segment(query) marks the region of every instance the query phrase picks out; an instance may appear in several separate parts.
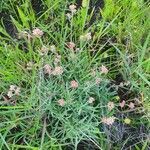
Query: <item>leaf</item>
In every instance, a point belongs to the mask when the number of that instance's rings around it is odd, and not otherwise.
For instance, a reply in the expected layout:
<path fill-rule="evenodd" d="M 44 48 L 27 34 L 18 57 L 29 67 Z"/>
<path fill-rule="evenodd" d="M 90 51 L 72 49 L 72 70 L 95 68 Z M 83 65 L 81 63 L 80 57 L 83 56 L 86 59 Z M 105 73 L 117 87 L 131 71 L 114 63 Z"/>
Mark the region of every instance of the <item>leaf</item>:
<path fill-rule="evenodd" d="M 82 7 L 85 7 L 83 8 L 88 7 L 89 1 L 90 0 L 82 0 Z"/>
<path fill-rule="evenodd" d="M 28 18 L 24 13 L 18 6 L 17 8 L 19 15 L 24 27 L 29 28 Z"/>

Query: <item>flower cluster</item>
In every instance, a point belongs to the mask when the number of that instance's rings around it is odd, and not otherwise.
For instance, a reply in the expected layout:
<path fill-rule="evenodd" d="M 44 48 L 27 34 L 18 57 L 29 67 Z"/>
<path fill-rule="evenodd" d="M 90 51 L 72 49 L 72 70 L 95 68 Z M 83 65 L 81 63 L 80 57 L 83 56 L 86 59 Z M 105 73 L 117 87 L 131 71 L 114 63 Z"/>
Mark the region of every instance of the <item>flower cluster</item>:
<path fill-rule="evenodd" d="M 73 4 L 72 3 L 69 7 L 69 11 L 71 12 L 66 14 L 66 15 L 69 20 L 71 19 L 76 12 L 77 10 L 77 6 Z"/>
<path fill-rule="evenodd" d="M 80 40 L 83 41 L 88 41 L 92 39 L 91 33 L 86 33 L 88 34 L 82 35 L 80 36 Z"/>
<path fill-rule="evenodd" d="M 74 80 L 73 79 L 70 83 L 70 87 L 74 89 L 78 88 L 78 82 Z"/>
<path fill-rule="evenodd" d="M 91 104 L 96 100 L 92 97 L 89 97 L 88 103 Z"/>
<path fill-rule="evenodd" d="M 72 50 L 74 50 L 75 46 L 76 46 L 75 43 L 71 42 L 68 42 L 67 45 L 68 48 Z"/>
<path fill-rule="evenodd" d="M 63 99 L 59 99 L 58 101 L 58 105 L 62 107 L 65 105 L 65 100 Z"/>
<path fill-rule="evenodd" d="M 103 74 L 107 74 L 108 72 L 108 70 L 106 66 L 102 65 L 100 68 L 100 72 Z"/>
<path fill-rule="evenodd" d="M 59 66 L 57 66 L 54 68 L 53 68 L 48 64 L 46 64 L 43 68 L 44 74 L 57 76 L 58 75 L 62 75 L 63 73 L 63 67 Z"/>
<path fill-rule="evenodd" d="M 34 63 L 31 61 L 26 64 L 26 69 L 29 70 L 29 71 L 33 69 Z"/>
<path fill-rule="evenodd" d="M 73 15 L 77 10 L 76 11 L 77 6 L 73 4 L 69 6 L 69 10 L 70 10 Z"/>
<path fill-rule="evenodd" d="M 47 55 L 49 50 L 46 46 L 42 46 L 42 47 L 39 52 L 40 55 L 43 56 Z"/>
<path fill-rule="evenodd" d="M 42 37 L 44 33 L 43 31 L 38 28 L 34 28 L 36 29 L 33 29 L 32 34 L 34 37 Z"/>
<path fill-rule="evenodd" d="M 115 106 L 113 102 L 108 102 L 107 106 L 109 111 L 112 111 L 110 110 L 114 109 Z"/>
<path fill-rule="evenodd" d="M 101 120 L 101 122 L 108 125 L 112 125 L 114 122 L 116 118 L 113 116 L 111 117 L 103 117 Z"/>
<path fill-rule="evenodd" d="M 55 57 L 54 61 L 54 65 L 57 66 L 61 61 L 61 55 L 58 55 L 58 53 Z"/>
<path fill-rule="evenodd" d="M 15 85 L 10 85 L 9 92 L 8 90 L 7 96 L 10 98 L 14 96 L 15 95 L 19 95 L 20 91 L 20 87 L 18 87 Z"/>

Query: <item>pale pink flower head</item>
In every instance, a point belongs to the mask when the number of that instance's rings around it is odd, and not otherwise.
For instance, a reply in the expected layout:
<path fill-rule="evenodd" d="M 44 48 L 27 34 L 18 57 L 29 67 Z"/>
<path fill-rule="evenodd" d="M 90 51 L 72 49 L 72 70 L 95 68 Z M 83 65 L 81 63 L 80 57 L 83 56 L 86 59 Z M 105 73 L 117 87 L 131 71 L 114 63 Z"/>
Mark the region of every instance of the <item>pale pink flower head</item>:
<path fill-rule="evenodd" d="M 120 87 L 124 87 L 124 83 L 122 81 L 119 85 Z"/>
<path fill-rule="evenodd" d="M 97 86 L 98 85 L 101 83 L 102 79 L 100 78 L 96 78 L 95 82 Z"/>
<path fill-rule="evenodd" d="M 69 20 L 72 18 L 72 15 L 69 13 L 66 14 L 66 15 Z"/>
<path fill-rule="evenodd" d="M 91 33 L 90 32 L 84 35 L 81 35 L 80 38 L 81 41 L 88 41 L 92 39 Z"/>
<path fill-rule="evenodd" d="M 107 106 L 109 111 L 112 111 L 110 110 L 114 109 L 115 106 L 113 102 L 108 102 Z"/>
<path fill-rule="evenodd" d="M 107 74 L 108 72 L 108 70 L 106 66 L 102 65 L 100 68 L 101 73 L 103 74 Z"/>
<path fill-rule="evenodd" d="M 32 70 L 34 65 L 35 64 L 31 61 L 27 63 L 26 66 L 27 71 L 28 70 Z"/>
<path fill-rule="evenodd" d="M 65 100 L 64 99 L 60 99 L 59 101 L 58 99 L 58 105 L 63 107 L 65 104 Z"/>
<path fill-rule="evenodd" d="M 56 46 L 55 45 L 51 45 L 50 47 L 50 51 L 53 53 L 56 53 Z"/>
<path fill-rule="evenodd" d="M 48 64 L 47 64 L 43 67 L 44 71 L 44 75 L 45 74 L 51 75 L 52 73 L 52 69 L 50 65 Z"/>
<path fill-rule="evenodd" d="M 10 85 L 9 91 L 10 90 L 11 91 L 15 91 L 16 89 L 16 85 Z"/>
<path fill-rule="evenodd" d="M 13 91 L 8 91 L 7 95 L 10 99 L 13 95 L 14 97 L 14 95 Z"/>
<path fill-rule="evenodd" d="M 80 50 L 80 48 L 76 48 L 76 51 L 79 52 Z"/>
<path fill-rule="evenodd" d="M 43 34 L 43 31 L 38 28 L 35 28 L 34 30 L 33 28 L 32 35 L 36 37 L 40 37 L 43 36 L 44 32 Z"/>
<path fill-rule="evenodd" d="M 118 105 L 122 108 L 124 107 L 126 102 L 124 100 Z"/>
<path fill-rule="evenodd" d="M 20 87 L 18 87 L 15 85 L 10 85 L 9 92 L 8 90 L 7 96 L 10 98 L 15 95 L 19 95 L 20 93 Z"/>
<path fill-rule="evenodd" d="M 74 49 L 76 45 L 74 45 L 76 44 L 72 42 L 68 42 L 67 45 L 68 48 L 72 50 Z"/>
<path fill-rule="evenodd" d="M 59 66 L 56 66 L 53 71 L 52 74 L 55 75 L 62 75 L 63 73 L 63 67 Z"/>
<path fill-rule="evenodd" d="M 89 97 L 88 103 L 91 104 L 96 100 L 92 97 Z"/>
<path fill-rule="evenodd" d="M 42 48 L 41 48 L 39 53 L 40 53 L 41 56 L 47 55 L 48 54 L 48 50 L 49 50 L 46 46 L 42 46 Z"/>
<path fill-rule="evenodd" d="M 92 39 L 91 33 L 88 33 L 84 36 L 86 36 L 86 40 L 88 41 Z"/>
<path fill-rule="evenodd" d="M 115 117 L 113 116 L 111 117 L 103 117 L 101 120 L 101 122 L 108 125 L 112 125 L 114 123 L 115 119 Z"/>
<path fill-rule="evenodd" d="M 75 9 L 77 8 L 76 5 L 73 4 L 69 6 L 70 11 L 73 13 L 74 13 L 78 10 Z"/>
<path fill-rule="evenodd" d="M 133 102 L 130 102 L 129 107 L 131 109 L 135 108 L 135 106 Z"/>
<path fill-rule="evenodd" d="M 15 94 L 15 95 L 19 95 L 20 93 L 20 87 L 16 87 Z"/>
<path fill-rule="evenodd" d="M 130 81 L 126 81 L 124 84 L 125 86 L 129 86 L 130 85 Z"/>
<path fill-rule="evenodd" d="M 74 89 L 78 88 L 78 82 L 74 80 L 73 79 L 70 83 L 71 88 L 75 88 Z"/>
<path fill-rule="evenodd" d="M 61 60 L 61 55 L 56 55 L 55 59 L 54 60 L 54 64 L 57 65 L 58 65 L 59 62 L 60 64 Z"/>

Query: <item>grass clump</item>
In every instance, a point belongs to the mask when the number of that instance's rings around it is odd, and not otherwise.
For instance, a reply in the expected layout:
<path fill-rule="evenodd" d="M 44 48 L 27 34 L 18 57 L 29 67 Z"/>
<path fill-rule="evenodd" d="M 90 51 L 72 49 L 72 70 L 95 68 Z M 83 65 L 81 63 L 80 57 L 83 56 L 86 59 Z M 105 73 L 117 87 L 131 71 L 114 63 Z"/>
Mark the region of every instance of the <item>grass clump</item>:
<path fill-rule="evenodd" d="M 150 63 L 149 58 L 149 41 L 150 37 L 149 30 L 149 3 L 142 0 L 132 2 L 128 0 L 122 1 L 114 0 L 106 0 L 99 4 L 98 1 L 77 1 L 43 0 L 36 3 L 34 1 L 13 1 L 9 0 L 1 9 L 0 40 L 0 79 L 1 83 L 0 88 L 0 128 L 0 149 L 31 149 L 35 150 L 58 149 L 111 149 L 141 149 L 145 150 L 149 148 L 149 84 Z M 6 11 L 8 11 L 8 15 L 6 17 Z"/>

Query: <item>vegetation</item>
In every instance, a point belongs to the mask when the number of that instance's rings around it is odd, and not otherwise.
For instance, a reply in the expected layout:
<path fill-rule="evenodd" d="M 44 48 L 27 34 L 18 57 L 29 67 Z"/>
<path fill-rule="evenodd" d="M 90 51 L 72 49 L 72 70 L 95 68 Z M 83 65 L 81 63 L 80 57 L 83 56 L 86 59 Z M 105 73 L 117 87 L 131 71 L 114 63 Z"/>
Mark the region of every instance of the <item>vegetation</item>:
<path fill-rule="evenodd" d="M 41 150 L 60 150 L 64 149 L 75 150 L 79 149 L 92 150 L 126 150 L 130 149 L 137 150 L 146 150 L 150 149 L 150 91 L 149 93 L 150 84 L 150 2 L 142 0 L 125 0 L 121 1 L 117 0 L 96 0 L 92 1 L 88 0 L 77 1 L 73 0 L 69 1 L 61 0 L 18 0 L 2 0 L 0 7 L 0 15 L 1 19 L 0 26 L 0 109 L 0 150 L 18 150 L 22 149 Z"/>

